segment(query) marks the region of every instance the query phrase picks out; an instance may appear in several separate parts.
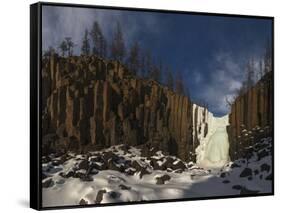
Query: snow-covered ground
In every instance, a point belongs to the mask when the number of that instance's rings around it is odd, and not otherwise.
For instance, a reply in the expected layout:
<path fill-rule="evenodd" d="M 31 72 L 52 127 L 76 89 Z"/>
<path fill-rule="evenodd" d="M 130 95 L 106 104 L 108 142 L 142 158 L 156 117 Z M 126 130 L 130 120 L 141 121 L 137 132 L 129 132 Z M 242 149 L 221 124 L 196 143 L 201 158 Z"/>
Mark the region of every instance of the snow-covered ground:
<path fill-rule="evenodd" d="M 142 150 L 134 147 L 118 146 L 111 147 L 103 151 L 90 153 L 86 155 L 75 155 L 72 153 L 58 157 L 52 155 L 44 158 L 43 171 L 43 207 L 67 205 L 81 205 L 101 203 L 127 202 L 136 201 L 202 197 L 235 195 L 244 194 L 269 193 L 272 191 L 271 138 L 264 138 L 254 146 L 250 147 L 252 155 L 246 159 L 239 159 L 233 162 L 229 162 L 221 168 L 200 168 L 197 164 L 184 162 L 173 156 L 166 156 L 160 151 L 152 151 L 150 156 L 142 156 Z M 218 128 L 210 136 L 204 148 L 206 153 L 213 152 L 216 147 L 215 139 L 221 139 L 225 140 L 224 131 L 220 129 L 222 124 L 226 120 L 222 119 L 216 122 Z M 211 154 L 204 154 L 201 159 L 214 162 L 224 160 L 225 156 L 224 150 L 222 150 L 218 159 Z"/>

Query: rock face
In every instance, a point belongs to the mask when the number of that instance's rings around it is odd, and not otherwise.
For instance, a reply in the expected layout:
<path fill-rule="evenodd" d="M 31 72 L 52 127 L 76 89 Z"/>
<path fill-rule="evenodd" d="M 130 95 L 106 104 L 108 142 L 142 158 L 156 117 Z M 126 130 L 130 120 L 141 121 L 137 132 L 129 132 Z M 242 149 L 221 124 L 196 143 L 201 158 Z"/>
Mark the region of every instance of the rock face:
<path fill-rule="evenodd" d="M 43 155 L 53 152 L 64 152 L 70 150 L 85 152 L 92 150 L 97 150 L 114 145 L 123 144 L 134 146 L 147 144 L 177 156 L 184 160 L 195 160 L 194 151 L 197 143 L 192 135 L 193 128 L 192 103 L 188 97 L 176 94 L 167 87 L 161 85 L 155 81 L 135 77 L 122 65 L 115 61 L 107 61 L 94 56 L 75 56 L 67 58 L 53 56 L 48 59 L 43 59 L 42 68 L 42 100 L 43 110 L 42 114 L 43 130 Z"/>
<path fill-rule="evenodd" d="M 230 156 L 232 160 L 245 156 L 244 148 L 253 144 L 259 138 L 265 137 L 271 134 L 273 118 L 273 72 L 268 72 L 258 83 L 242 95 L 236 98 L 235 102 L 231 105 L 231 112 L 229 118 L 230 125 L 228 128 L 228 133 L 230 141 Z"/>

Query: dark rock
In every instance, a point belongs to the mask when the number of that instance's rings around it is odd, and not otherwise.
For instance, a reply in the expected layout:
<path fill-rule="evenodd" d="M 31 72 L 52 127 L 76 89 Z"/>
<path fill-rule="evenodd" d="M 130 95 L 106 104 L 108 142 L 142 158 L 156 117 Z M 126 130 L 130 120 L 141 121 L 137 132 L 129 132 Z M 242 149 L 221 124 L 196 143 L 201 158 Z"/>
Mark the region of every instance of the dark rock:
<path fill-rule="evenodd" d="M 54 160 L 53 162 L 52 160 L 52 165 L 55 166 L 59 166 L 60 165 L 60 161 L 58 160 Z"/>
<path fill-rule="evenodd" d="M 162 164 L 161 166 L 159 165 L 158 160 L 159 159 L 151 158 L 150 159 L 150 164 L 154 170 L 165 170 L 166 168 L 166 166 Z"/>
<path fill-rule="evenodd" d="M 224 172 L 223 171 L 220 175 L 221 178 L 225 178 L 226 177 L 228 173 Z"/>
<path fill-rule="evenodd" d="M 128 153 L 128 152 L 130 148 L 130 146 L 125 144 L 124 144 L 119 147 L 119 148 L 125 152 L 125 154 Z"/>
<path fill-rule="evenodd" d="M 108 164 L 104 162 L 105 163 L 92 163 L 92 167 L 98 170 L 104 170 L 108 169 Z"/>
<path fill-rule="evenodd" d="M 174 166 L 173 163 L 175 160 L 173 158 L 169 157 L 167 157 L 165 163 L 164 161 L 163 165 L 165 168 L 169 168 L 173 169 Z"/>
<path fill-rule="evenodd" d="M 265 180 L 272 181 L 272 173 L 268 175 L 265 179 Z"/>
<path fill-rule="evenodd" d="M 89 203 L 87 201 L 82 198 L 79 203 L 79 205 L 87 205 Z"/>
<path fill-rule="evenodd" d="M 110 160 L 114 162 L 118 162 L 119 158 L 118 155 L 117 155 L 111 151 L 107 151 L 109 152 L 104 152 L 102 156 L 105 162 L 106 160 L 108 162 Z"/>
<path fill-rule="evenodd" d="M 262 173 L 264 171 L 269 172 L 271 167 L 269 167 L 271 166 L 265 163 L 260 166 L 261 170 Z"/>
<path fill-rule="evenodd" d="M 106 190 L 99 190 L 96 197 L 95 203 L 99 204 L 99 202 L 100 204 L 103 198 L 103 194 L 106 193 Z"/>
<path fill-rule="evenodd" d="M 45 173 L 42 173 L 42 180 L 48 177 Z"/>
<path fill-rule="evenodd" d="M 250 190 L 245 187 L 242 187 L 240 193 L 242 195 L 252 194 L 256 194 L 260 191 L 254 190 Z"/>
<path fill-rule="evenodd" d="M 161 185 L 162 184 L 166 184 L 164 183 L 172 178 L 168 175 L 166 173 L 165 175 L 158 177 L 156 177 L 156 184 Z"/>
<path fill-rule="evenodd" d="M 221 182 L 225 184 L 227 184 L 231 182 L 229 180 L 225 180 Z"/>
<path fill-rule="evenodd" d="M 135 174 L 136 170 L 131 168 L 129 168 L 125 170 L 125 172 L 127 175 L 131 175 L 130 176 Z"/>
<path fill-rule="evenodd" d="M 186 168 L 185 164 L 181 161 L 179 161 L 177 162 L 172 164 L 172 169 L 175 170 L 182 169 L 180 170 L 185 170 Z"/>
<path fill-rule="evenodd" d="M 94 180 L 93 177 L 92 177 L 88 175 L 85 175 L 80 178 L 80 179 L 85 182 L 90 182 Z"/>
<path fill-rule="evenodd" d="M 173 172 L 177 173 L 182 173 L 184 171 L 182 169 L 178 169 Z"/>
<path fill-rule="evenodd" d="M 82 160 L 78 165 L 78 168 L 81 169 L 88 170 L 89 166 L 88 160 L 84 159 L 86 160 Z"/>
<path fill-rule="evenodd" d="M 132 188 L 129 186 L 125 186 L 127 185 L 120 184 L 119 187 L 121 190 L 130 190 Z"/>
<path fill-rule="evenodd" d="M 259 170 L 255 169 L 257 170 L 254 170 L 254 175 L 258 175 L 259 174 Z"/>
<path fill-rule="evenodd" d="M 140 180 L 144 175 L 151 174 L 147 169 L 148 168 L 142 168 L 139 175 L 140 176 Z"/>
<path fill-rule="evenodd" d="M 142 166 L 141 164 L 134 160 L 133 162 L 132 160 L 131 167 L 135 169 L 137 170 L 135 171 L 141 171 L 143 167 Z"/>
<path fill-rule="evenodd" d="M 109 159 L 108 165 L 108 169 L 117 171 L 122 172 L 124 172 L 124 167 L 121 165 L 117 165 L 114 161 L 110 160 Z"/>
<path fill-rule="evenodd" d="M 84 178 L 84 177 L 86 174 L 87 173 L 83 171 L 79 171 L 79 170 L 75 172 L 73 176 L 75 178 L 80 178 L 80 179 Z"/>
<path fill-rule="evenodd" d="M 49 178 L 42 181 L 42 187 L 44 188 L 48 188 L 53 186 L 54 184 L 54 180 L 53 182 L 52 178 Z"/>
<path fill-rule="evenodd" d="M 75 173 L 73 172 L 75 171 L 71 170 L 69 171 L 63 175 L 63 176 L 67 178 L 72 177 L 73 177 Z"/>
<path fill-rule="evenodd" d="M 100 156 L 95 156 L 90 158 L 90 162 L 95 163 L 95 162 L 104 163 L 104 162 L 103 158 L 99 155 Z"/>
<path fill-rule="evenodd" d="M 236 163 L 232 163 L 234 164 L 231 164 L 230 168 L 233 168 L 231 169 L 236 168 L 242 167 Z"/>
<path fill-rule="evenodd" d="M 240 185 L 236 185 L 232 186 L 232 189 L 239 190 L 243 189 L 242 188 L 242 186 Z"/>
<path fill-rule="evenodd" d="M 64 179 L 60 179 L 56 181 L 56 184 L 64 184 L 65 182 L 65 180 Z"/>
<path fill-rule="evenodd" d="M 115 199 L 119 198 L 121 195 L 121 193 L 113 191 L 109 191 L 111 192 L 108 192 L 109 197 Z"/>
<path fill-rule="evenodd" d="M 240 177 L 247 177 L 252 175 L 252 169 L 248 168 L 246 168 L 241 172 Z"/>
<path fill-rule="evenodd" d="M 269 152 L 264 149 L 262 151 L 258 152 L 257 156 L 258 154 L 258 160 L 259 160 L 269 155 Z"/>
<path fill-rule="evenodd" d="M 252 181 L 250 180 L 253 180 L 253 178 L 254 177 L 250 176 L 249 175 L 248 180 Z"/>

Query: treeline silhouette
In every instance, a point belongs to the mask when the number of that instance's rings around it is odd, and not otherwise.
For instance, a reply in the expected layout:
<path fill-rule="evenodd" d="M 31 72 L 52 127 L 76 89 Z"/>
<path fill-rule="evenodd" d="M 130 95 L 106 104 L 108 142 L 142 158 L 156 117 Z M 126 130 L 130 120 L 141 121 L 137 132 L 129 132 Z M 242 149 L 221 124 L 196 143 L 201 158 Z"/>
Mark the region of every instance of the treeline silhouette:
<path fill-rule="evenodd" d="M 134 41 L 128 48 L 124 39 L 122 27 L 119 21 L 116 22 L 111 40 L 109 42 L 106 38 L 99 23 L 95 21 L 90 29 L 85 29 L 81 39 L 80 55 L 88 56 L 91 55 L 95 55 L 105 59 L 117 60 L 126 65 L 129 70 L 135 75 L 142 78 L 152 79 L 165 85 L 175 92 L 182 95 L 188 95 L 188 88 L 180 71 L 174 72 L 170 66 L 163 64 L 161 59 L 153 57 L 151 51 L 147 49 L 142 49 L 138 41 Z M 71 37 L 65 37 L 56 48 L 51 46 L 43 52 L 43 57 L 47 57 L 52 54 L 56 54 L 62 57 L 69 57 L 74 55 L 74 48 L 78 45 L 73 42 Z"/>
<path fill-rule="evenodd" d="M 269 72 L 273 71 L 272 62 L 272 48 L 270 43 L 269 40 L 268 40 L 265 46 L 264 52 L 262 56 L 262 57 L 257 60 L 253 59 L 255 58 L 250 58 L 245 65 L 244 70 L 243 68 L 244 74 L 244 78 L 242 82 L 241 87 L 236 90 L 234 96 L 230 99 L 226 97 L 226 105 L 231 106 L 234 102 L 236 98 L 243 95 L 244 94 Z"/>

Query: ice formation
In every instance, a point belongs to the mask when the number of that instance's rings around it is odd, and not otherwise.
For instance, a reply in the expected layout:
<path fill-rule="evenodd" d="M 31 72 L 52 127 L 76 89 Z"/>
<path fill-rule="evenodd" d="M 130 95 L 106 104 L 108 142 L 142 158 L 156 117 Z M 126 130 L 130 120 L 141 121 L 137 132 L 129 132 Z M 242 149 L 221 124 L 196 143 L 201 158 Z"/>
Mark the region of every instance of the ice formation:
<path fill-rule="evenodd" d="M 194 131 L 193 138 L 197 137 L 200 145 L 196 149 L 196 160 L 198 165 L 204 168 L 219 168 L 224 166 L 229 160 L 229 145 L 228 136 L 226 128 L 229 124 L 228 119 L 228 115 L 221 117 L 216 117 L 210 112 L 204 108 L 193 104 L 193 115 L 194 119 L 197 115 L 197 123 L 193 122 Z M 206 127 L 208 131 L 203 131 Z M 197 130 L 197 135 L 195 134 L 195 130 Z"/>

